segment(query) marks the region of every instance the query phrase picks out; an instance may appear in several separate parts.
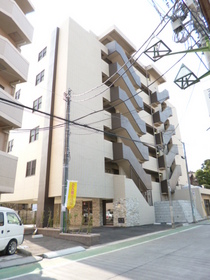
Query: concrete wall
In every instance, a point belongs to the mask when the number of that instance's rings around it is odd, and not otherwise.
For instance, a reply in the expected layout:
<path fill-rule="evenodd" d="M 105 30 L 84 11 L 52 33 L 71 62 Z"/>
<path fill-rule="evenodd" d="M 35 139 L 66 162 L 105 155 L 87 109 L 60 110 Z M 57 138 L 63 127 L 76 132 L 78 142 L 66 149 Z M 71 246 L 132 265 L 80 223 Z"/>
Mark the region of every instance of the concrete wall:
<path fill-rule="evenodd" d="M 172 201 L 172 214 L 174 221 L 174 223 L 189 223 L 193 222 L 193 219 L 191 206 L 190 201 L 182 200 L 175 200 L 177 201 Z M 163 201 L 159 202 L 155 202 L 154 206 L 155 208 L 155 222 L 160 223 L 171 223 L 171 214 L 169 205 L 169 201 Z M 202 219 L 199 213 L 195 208 L 194 210 L 196 221 L 202 220 Z"/>
<path fill-rule="evenodd" d="M 197 210 L 202 218 L 204 218 L 206 217 L 206 213 L 204 207 L 203 201 L 201 196 L 200 189 L 198 188 L 192 188 L 192 196 L 193 202 Z M 183 189 L 177 190 L 176 191 L 173 196 L 173 199 L 176 200 L 188 200 L 190 201 L 189 189 L 187 188 Z"/>
<path fill-rule="evenodd" d="M 124 177 L 126 176 L 115 176 L 115 184 L 114 188 L 115 192 L 114 205 L 114 226 L 135 226 L 154 223 L 155 219 L 154 212 L 154 207 L 148 205 L 148 204 L 132 180 Z M 124 218 L 124 223 L 119 223 L 119 218 Z"/>

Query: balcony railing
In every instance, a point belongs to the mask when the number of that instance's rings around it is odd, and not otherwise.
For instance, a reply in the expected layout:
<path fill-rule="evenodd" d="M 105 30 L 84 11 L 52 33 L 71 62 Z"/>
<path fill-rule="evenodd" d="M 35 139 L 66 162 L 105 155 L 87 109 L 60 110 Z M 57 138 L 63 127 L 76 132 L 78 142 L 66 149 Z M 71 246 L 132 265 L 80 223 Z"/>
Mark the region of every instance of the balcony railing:
<path fill-rule="evenodd" d="M 166 107 L 163 111 L 158 111 L 153 114 L 153 121 L 155 126 L 159 126 L 167 121 L 168 118 L 172 116 L 172 109 L 170 107 Z"/>
<path fill-rule="evenodd" d="M 161 104 L 168 99 L 169 99 L 169 94 L 167 90 L 163 90 L 162 92 L 157 92 L 157 91 L 151 94 L 151 104 L 153 107 L 157 107 L 160 103 Z"/>
<path fill-rule="evenodd" d="M 25 15 L 26 14 L 34 11 L 34 8 L 30 0 L 24 0 L 26 1 L 19 0 L 15 0 L 15 1 L 21 9 Z"/>
<path fill-rule="evenodd" d="M 13 40 L 16 45 L 21 46 L 32 42 L 33 32 L 33 27 L 28 20 L 25 15 L 20 8 L 14 1 L 10 0 L 4 1 L 6 0 L 0 0 L 0 8 L 1 6 L 0 13 L 1 20 L 0 23 L 0 28 Z M 22 4 L 23 2 L 27 3 L 27 1 L 20 1 Z"/>
<path fill-rule="evenodd" d="M 4 91 L 5 90 L 0 89 L 0 121 L 1 125 L 6 126 L 12 128 L 12 127 L 16 128 L 20 128 L 22 125 L 23 108 L 15 106 L 12 106 L 12 104 L 5 101 L 3 100 L 6 100 L 18 103 L 15 99 Z"/>
<path fill-rule="evenodd" d="M 3 78 L 10 83 L 12 83 L 25 82 L 27 79 L 29 64 L 25 59 L 13 45 L 5 38 L 1 36 L 0 37 L 0 74 L 2 78 Z"/>
<path fill-rule="evenodd" d="M 17 157 L 10 155 L 1 151 L 0 152 L 0 167 L 1 165 L 0 172 L 0 193 L 13 193 L 14 191 L 15 178 L 16 174 L 17 162 L 18 161 Z"/>

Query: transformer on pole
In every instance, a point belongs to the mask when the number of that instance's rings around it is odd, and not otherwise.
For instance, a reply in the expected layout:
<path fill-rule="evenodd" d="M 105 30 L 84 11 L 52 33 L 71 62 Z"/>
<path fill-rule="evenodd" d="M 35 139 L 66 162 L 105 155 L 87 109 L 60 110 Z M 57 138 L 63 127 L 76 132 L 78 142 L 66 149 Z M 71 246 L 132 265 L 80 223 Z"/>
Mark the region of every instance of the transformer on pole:
<path fill-rule="evenodd" d="M 192 49 L 195 45 L 197 49 L 206 46 L 206 40 L 208 40 L 210 36 L 210 33 L 207 21 L 203 15 L 200 5 L 198 0 L 162 0 L 162 6 L 159 0 L 151 0 L 154 7 L 162 19 L 166 20 L 170 19 L 173 33 L 173 41 L 176 43 L 184 43 L 187 50 Z M 208 69 L 210 69 L 210 52 L 205 52 L 206 61 L 208 65 Z M 170 13 L 167 14 L 167 10 L 170 9 Z"/>

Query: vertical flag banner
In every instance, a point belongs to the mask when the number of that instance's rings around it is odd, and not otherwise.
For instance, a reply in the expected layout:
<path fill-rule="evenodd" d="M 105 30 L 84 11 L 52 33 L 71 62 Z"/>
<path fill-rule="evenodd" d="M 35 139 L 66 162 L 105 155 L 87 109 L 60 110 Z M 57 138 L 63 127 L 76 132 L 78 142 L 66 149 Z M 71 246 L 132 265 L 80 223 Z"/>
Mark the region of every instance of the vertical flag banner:
<path fill-rule="evenodd" d="M 69 210 L 73 208 L 74 208 L 76 202 L 77 186 L 77 181 L 69 181 L 68 179 L 67 184 L 67 189 L 66 196 L 65 207 Z"/>

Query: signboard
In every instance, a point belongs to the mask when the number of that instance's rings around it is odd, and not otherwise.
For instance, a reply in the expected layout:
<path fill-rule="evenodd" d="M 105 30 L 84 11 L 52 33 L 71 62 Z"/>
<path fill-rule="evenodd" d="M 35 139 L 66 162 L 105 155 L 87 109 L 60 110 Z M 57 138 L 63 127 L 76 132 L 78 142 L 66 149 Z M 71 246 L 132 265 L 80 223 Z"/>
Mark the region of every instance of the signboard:
<path fill-rule="evenodd" d="M 74 208 L 74 207 L 76 203 L 77 186 L 77 181 L 69 181 L 68 179 L 67 184 L 67 191 L 66 196 L 65 207 L 69 210 L 73 208 Z"/>

